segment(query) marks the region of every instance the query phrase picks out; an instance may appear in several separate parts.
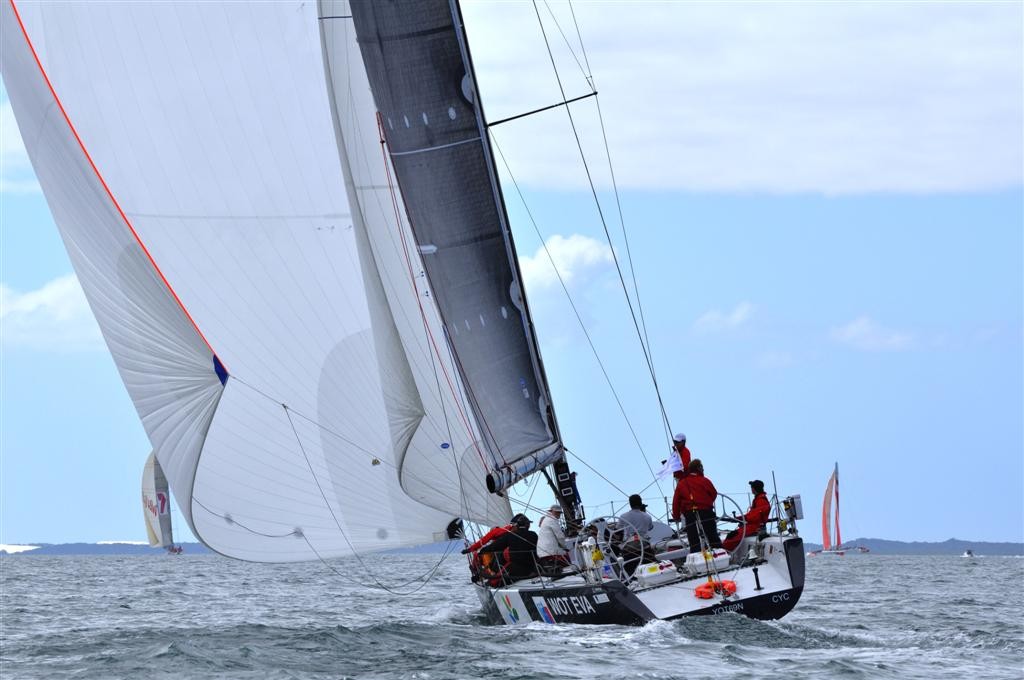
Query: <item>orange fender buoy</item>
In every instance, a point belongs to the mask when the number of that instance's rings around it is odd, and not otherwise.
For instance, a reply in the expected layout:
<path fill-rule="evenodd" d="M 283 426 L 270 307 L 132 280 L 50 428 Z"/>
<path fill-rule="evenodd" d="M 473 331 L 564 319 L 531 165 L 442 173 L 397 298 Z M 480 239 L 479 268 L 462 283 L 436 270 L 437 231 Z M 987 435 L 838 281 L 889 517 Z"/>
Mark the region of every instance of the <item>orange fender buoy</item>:
<path fill-rule="evenodd" d="M 697 586 L 694 590 L 696 597 L 703 599 L 712 599 L 715 593 L 720 593 L 724 596 L 730 596 L 736 593 L 737 587 L 734 581 L 728 580 L 723 580 L 716 582 L 707 582 Z"/>

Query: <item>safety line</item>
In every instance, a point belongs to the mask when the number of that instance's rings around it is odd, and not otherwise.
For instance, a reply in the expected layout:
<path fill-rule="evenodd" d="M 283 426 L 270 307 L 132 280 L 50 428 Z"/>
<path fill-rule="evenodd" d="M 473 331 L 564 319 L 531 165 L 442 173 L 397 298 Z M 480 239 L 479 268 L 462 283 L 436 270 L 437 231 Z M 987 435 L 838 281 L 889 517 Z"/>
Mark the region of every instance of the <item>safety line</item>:
<path fill-rule="evenodd" d="M 593 76 L 582 37 L 571 0 L 568 3 L 583 59 L 582 64 L 547 0 L 543 1 L 567 48 L 579 67 L 582 74 L 592 91 L 590 95 L 576 98 L 577 100 L 595 95 L 595 104 L 600 126 L 621 228 L 626 250 L 627 260 L 633 284 L 633 289 L 639 313 L 642 330 L 641 344 L 650 356 L 649 361 L 653 368 L 653 356 L 636 275 L 636 269 L 633 263 L 628 235 L 624 219 L 624 215 L 613 164 L 611 158 L 604 120 Z M 662 405 L 666 440 L 672 437 L 672 430 Z M 661 400 L 659 387 L 653 369 L 652 380 L 660 404 Z M 630 295 L 623 285 L 628 300 Z"/>
<path fill-rule="evenodd" d="M 633 263 L 620 195 L 618 188 L 604 121 L 599 98 L 595 98 L 595 104 L 602 133 L 602 138 L 605 149 L 618 214 L 626 251 L 627 259 L 632 279 L 634 292 L 640 317 L 640 324 L 643 330 L 643 341 L 646 345 L 652 368 L 652 379 L 660 403 L 661 400 L 660 391 L 653 367 L 653 351 L 649 337 L 636 274 L 636 268 Z M 596 89 L 593 76 L 580 30 L 572 5 L 572 0 L 568 0 L 568 4 L 573 21 L 581 51 L 586 67 L 585 78 L 596 94 Z M 674 436 L 663 405 L 663 411 L 666 439 Z M 561 34 L 561 28 L 546 0 L 546 5 Z M 568 45 L 568 40 L 562 32 L 563 37 Z"/>
<path fill-rule="evenodd" d="M 570 109 L 566 106 L 566 112 L 570 122 L 595 204 L 607 239 L 611 248 L 612 256 L 637 334 L 640 340 L 641 347 L 653 381 L 663 419 L 668 428 L 668 418 L 654 374 L 654 368 L 649 354 L 643 340 L 639 324 L 618 259 L 615 253 L 608 228 L 592 176 L 584 154 L 581 141 Z M 556 80 L 564 100 L 565 92 L 536 1 L 534 0 L 533 5 L 538 22 L 543 35 Z M 657 479 L 649 462 L 645 457 L 644 461 L 652 476 Z"/>
<path fill-rule="evenodd" d="M 524 196 L 493 133 L 491 133 L 491 139 L 531 222 L 565 295 L 612 394 L 642 457 L 646 461 L 646 455 L 642 445 L 611 379 L 609 374 L 578 310 L 563 278 Z"/>

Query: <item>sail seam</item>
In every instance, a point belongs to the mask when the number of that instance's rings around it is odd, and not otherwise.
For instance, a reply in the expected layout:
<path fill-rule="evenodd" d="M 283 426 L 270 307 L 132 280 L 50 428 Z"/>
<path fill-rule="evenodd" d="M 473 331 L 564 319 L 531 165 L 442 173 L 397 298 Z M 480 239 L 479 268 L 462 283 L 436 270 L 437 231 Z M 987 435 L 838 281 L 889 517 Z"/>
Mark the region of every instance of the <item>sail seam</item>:
<path fill-rule="evenodd" d="M 150 252 L 143 242 L 110 189 L 88 151 L 56 92 L 32 42 L 14 0 L 9 0 L 13 12 L 35 62 L 56 104 L 83 154 L 113 205 L 154 269 L 178 305 L 212 354 L 217 355 L 211 345 L 163 273 Z"/>
<path fill-rule="evenodd" d="M 357 43 L 366 44 L 392 42 L 405 40 L 439 34 L 454 28 L 453 23 L 440 26 L 406 33 L 387 35 L 376 34 L 372 39 L 362 40 L 357 35 Z"/>

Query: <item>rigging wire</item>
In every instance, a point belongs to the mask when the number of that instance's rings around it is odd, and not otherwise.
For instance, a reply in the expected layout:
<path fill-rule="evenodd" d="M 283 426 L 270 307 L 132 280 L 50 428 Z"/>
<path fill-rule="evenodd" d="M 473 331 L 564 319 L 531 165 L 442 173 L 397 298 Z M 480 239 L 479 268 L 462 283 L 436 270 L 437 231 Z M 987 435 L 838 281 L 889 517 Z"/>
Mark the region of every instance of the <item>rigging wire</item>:
<path fill-rule="evenodd" d="M 604 216 L 604 211 L 601 207 L 601 202 L 597 195 L 597 189 L 587 161 L 587 157 L 583 150 L 583 143 L 569 107 L 565 107 L 565 113 L 568 118 L 580 155 L 597 211 L 605 237 L 611 250 L 611 257 L 621 285 L 627 301 L 640 344 L 654 388 L 654 392 L 657 396 L 657 401 L 667 431 L 671 432 L 668 413 L 654 374 L 654 366 L 644 341 L 637 315 L 637 311 L 633 306 L 633 300 L 630 296 L 622 266 L 615 254 L 607 221 Z M 548 34 L 544 27 L 544 21 L 541 17 L 541 11 L 537 4 L 537 0 L 534 0 L 534 8 L 548 54 L 562 100 L 566 99 L 564 86 L 555 61 L 555 56 L 551 49 L 551 44 L 548 40 Z"/>
<path fill-rule="evenodd" d="M 289 415 L 289 423 L 292 414 L 310 423 L 321 431 L 330 435 L 347 444 L 367 456 L 371 460 L 376 460 L 381 464 L 393 468 L 397 473 L 400 469 L 388 460 L 379 458 L 377 453 L 362 446 L 319 420 L 291 407 L 287 406 L 265 392 L 233 374 L 231 379 L 250 389 L 261 396 L 286 409 Z M 407 471 L 405 474 L 414 480 L 435 491 L 442 496 L 454 500 L 456 499 L 443 489 L 432 485 L 426 480 Z"/>
<path fill-rule="evenodd" d="M 660 400 L 660 393 L 653 368 L 653 352 L 648 332 L 636 275 L 636 268 L 633 262 L 631 252 L 620 195 L 618 188 L 603 116 L 599 98 L 595 97 L 596 112 L 597 112 L 614 195 L 633 285 L 633 289 L 640 317 L 640 321 L 643 332 L 643 340 L 651 357 L 652 371 L 652 379 Z M 586 78 L 592 89 L 596 92 L 595 82 L 578 23 L 572 4 L 572 0 L 567 0 L 586 68 Z M 665 420 L 666 436 L 671 442 L 672 431 L 666 416 Z M 561 33 L 561 29 L 552 11 L 552 18 Z"/>
<path fill-rule="evenodd" d="M 596 93 L 596 89 L 593 83 L 591 70 L 588 61 L 585 69 L 584 67 L 561 27 L 548 1 L 544 0 L 545 6 L 555 25 L 562 37 L 570 53 L 573 57 L 580 69 L 582 74 L 589 84 L 592 91 Z M 581 51 L 586 62 L 586 54 L 577 24 L 577 35 L 579 40 Z M 573 14 L 574 23 L 575 21 L 575 15 Z M 569 4 L 571 9 L 571 0 Z"/>
<path fill-rule="evenodd" d="M 365 572 L 376 585 L 383 590 L 396 595 L 407 595 L 415 593 L 425 585 L 429 577 L 417 588 L 409 592 L 403 592 L 397 591 L 385 585 L 374 575 L 350 541 L 339 520 L 315 472 L 290 415 L 291 411 L 287 405 L 282 405 L 294 435 L 316 485 L 342 537 Z M 299 532 L 299 534 L 318 558 L 326 565 L 326 562 L 308 539 L 304 532 Z M 449 550 L 428 574 L 432 575 L 444 560 L 450 552 L 450 545 Z M 413 579 L 400 585 L 407 585 L 419 579 Z M 331 565 L 327 566 L 337 573 Z"/>
<path fill-rule="evenodd" d="M 490 133 L 492 142 L 500 157 L 512 183 L 541 242 L 542 246 L 571 307 L 582 331 L 619 408 L 630 432 L 644 461 L 653 475 L 653 469 L 651 468 L 637 434 L 626 412 L 623 404 L 612 382 L 609 374 L 586 327 L 544 238 L 524 196 L 493 133 Z"/>
<path fill-rule="evenodd" d="M 377 587 L 389 593 L 400 596 L 408 596 L 417 593 L 430 582 L 440 567 L 453 553 L 455 541 L 450 541 L 441 557 L 427 572 L 391 587 L 384 585 L 374 577 Z M 320 554 L 303 533 L 302 538 L 326 568 L 341 578 L 352 581 L 347 575 L 337 569 L 324 558 Z M 414 589 L 401 591 L 394 589 L 407 586 L 414 583 L 419 583 Z M 363 583 L 353 581 L 358 585 L 365 587 L 373 587 Z M 366 567 L 360 558 L 361 566 Z"/>
<path fill-rule="evenodd" d="M 293 419 L 292 414 L 313 424 L 320 429 L 335 436 L 363 452 L 372 455 L 369 450 L 335 432 L 316 420 L 310 418 L 278 401 L 274 400 L 283 409 L 301 453 L 325 504 L 340 534 L 363 570 L 373 583 L 366 583 L 342 573 L 329 564 L 299 528 L 280 534 L 262 532 L 245 525 L 229 514 L 225 514 L 214 511 L 193 496 L 192 501 L 214 516 L 225 520 L 253 534 L 267 538 L 301 537 L 320 561 L 336 574 L 362 587 L 377 587 L 387 592 L 397 595 L 409 595 L 415 593 L 426 584 L 451 552 L 450 545 L 439 562 L 427 572 L 400 584 L 396 587 L 402 587 L 418 581 L 424 581 L 419 587 L 410 591 L 400 591 L 381 582 L 371 571 L 349 539 L 328 499 L 306 451 Z M 233 376 L 238 383 L 244 385 L 267 399 L 273 399 L 270 395 L 238 378 Z M 463 491 L 463 502 L 466 497 Z"/>
<path fill-rule="evenodd" d="M 641 301 L 636 276 L 636 270 L 632 258 L 625 221 L 613 165 L 610 154 L 610 147 L 608 141 L 599 99 L 595 98 L 595 102 L 608 164 L 620 224 L 626 249 L 627 258 L 640 318 L 640 324 L 643 330 L 643 338 L 642 343 L 646 343 L 648 352 L 652 352 Z M 579 67 L 593 94 L 597 94 L 596 86 L 576 16 L 570 0 L 568 4 L 573 21 L 581 53 L 583 57 L 582 64 L 568 38 L 563 30 L 548 1 L 544 0 L 544 4 L 555 26 L 558 30 L 567 48 Z"/>
<path fill-rule="evenodd" d="M 586 462 L 584 459 L 574 452 L 566 448 L 566 452 L 570 454 L 599 477 L 623 495 L 630 495 L 609 479 L 603 475 L 597 470 Z"/>

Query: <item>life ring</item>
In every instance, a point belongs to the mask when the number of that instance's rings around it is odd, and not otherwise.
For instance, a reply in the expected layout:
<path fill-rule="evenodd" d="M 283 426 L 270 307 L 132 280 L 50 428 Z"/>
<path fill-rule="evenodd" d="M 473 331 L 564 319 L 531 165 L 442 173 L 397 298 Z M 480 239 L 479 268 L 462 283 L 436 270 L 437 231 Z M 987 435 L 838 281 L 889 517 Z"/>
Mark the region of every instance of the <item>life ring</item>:
<path fill-rule="evenodd" d="M 724 596 L 730 596 L 736 593 L 737 587 L 735 582 L 730 580 L 723 580 L 715 582 L 706 582 L 698 586 L 694 590 L 696 597 L 703 599 L 712 599 L 716 592 L 720 593 Z"/>

